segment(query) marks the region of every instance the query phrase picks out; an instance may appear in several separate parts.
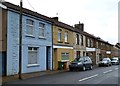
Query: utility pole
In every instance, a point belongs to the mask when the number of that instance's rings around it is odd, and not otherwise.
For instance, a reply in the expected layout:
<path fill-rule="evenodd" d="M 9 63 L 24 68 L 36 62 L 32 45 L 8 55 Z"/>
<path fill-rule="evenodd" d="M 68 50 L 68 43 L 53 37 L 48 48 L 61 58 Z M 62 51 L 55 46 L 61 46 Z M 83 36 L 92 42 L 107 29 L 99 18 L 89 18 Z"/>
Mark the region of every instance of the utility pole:
<path fill-rule="evenodd" d="M 22 75 L 22 0 L 20 0 L 20 14 L 19 27 L 19 79 L 22 79 L 21 73 Z"/>

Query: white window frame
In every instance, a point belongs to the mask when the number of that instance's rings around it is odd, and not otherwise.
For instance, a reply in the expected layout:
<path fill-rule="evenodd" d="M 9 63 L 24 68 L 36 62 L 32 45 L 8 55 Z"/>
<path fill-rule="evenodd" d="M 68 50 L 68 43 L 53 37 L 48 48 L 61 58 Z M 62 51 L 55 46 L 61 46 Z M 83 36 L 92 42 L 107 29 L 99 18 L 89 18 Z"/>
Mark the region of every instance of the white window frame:
<path fill-rule="evenodd" d="M 31 36 L 34 37 L 34 21 L 30 19 L 26 19 L 26 33 L 27 36 Z M 27 32 L 29 28 L 27 27 L 31 27 L 32 29 L 32 34 L 30 34 Z M 33 24 L 29 24 L 27 21 L 31 21 L 32 23 Z"/>
<path fill-rule="evenodd" d="M 79 45 L 80 44 L 79 39 L 79 34 L 76 34 L 76 45 Z"/>
<path fill-rule="evenodd" d="M 90 47 L 90 39 L 88 37 L 87 42 L 88 47 Z"/>
<path fill-rule="evenodd" d="M 93 47 L 93 40 L 91 40 L 91 47 Z"/>
<path fill-rule="evenodd" d="M 96 45 L 98 49 L 98 42 L 96 42 Z"/>
<path fill-rule="evenodd" d="M 62 41 L 62 30 L 60 28 L 58 31 L 58 41 Z"/>
<path fill-rule="evenodd" d="M 28 67 L 33 66 L 39 66 L 38 61 L 38 47 L 28 47 L 28 66 L 27 64 Z M 29 60 L 29 53 L 36 53 L 35 57 L 36 55 L 36 62 L 34 63 L 30 63 Z M 31 49 L 30 50 L 30 48 L 31 48 Z"/>
<path fill-rule="evenodd" d="M 83 35 L 80 35 L 80 42 L 81 46 L 85 46 L 84 45 Z"/>
<path fill-rule="evenodd" d="M 68 42 L 68 31 L 65 31 L 65 38 L 64 36 L 65 42 Z"/>
<path fill-rule="evenodd" d="M 69 53 L 63 52 L 65 53 L 61 53 L 61 61 L 69 61 L 70 55 Z M 62 60 L 62 57 L 64 54 L 65 56 L 68 55 L 68 59 L 66 60 Z"/>
<path fill-rule="evenodd" d="M 44 23 L 39 22 L 39 38 L 45 38 L 45 24 Z M 42 26 L 40 26 L 40 24 L 42 24 Z M 43 34 L 43 35 L 40 35 L 40 34 Z M 42 33 L 42 31 L 44 32 Z M 43 26 L 43 27 L 42 27 Z"/>

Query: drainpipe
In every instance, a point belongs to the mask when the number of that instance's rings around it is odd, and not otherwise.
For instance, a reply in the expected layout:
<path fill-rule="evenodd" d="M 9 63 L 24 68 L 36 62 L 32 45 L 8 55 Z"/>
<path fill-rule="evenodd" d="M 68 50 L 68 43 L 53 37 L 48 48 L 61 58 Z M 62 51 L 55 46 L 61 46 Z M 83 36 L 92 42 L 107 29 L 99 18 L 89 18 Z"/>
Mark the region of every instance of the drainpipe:
<path fill-rule="evenodd" d="M 22 0 L 20 0 L 20 18 L 19 23 L 20 21 L 19 26 L 19 79 L 22 79 L 22 75 L 21 77 L 22 71 Z"/>
<path fill-rule="evenodd" d="M 53 59 L 54 54 L 53 41 L 53 21 L 51 25 L 52 25 L 52 70 L 54 70 L 54 66 L 53 68 L 54 64 L 54 57 Z"/>

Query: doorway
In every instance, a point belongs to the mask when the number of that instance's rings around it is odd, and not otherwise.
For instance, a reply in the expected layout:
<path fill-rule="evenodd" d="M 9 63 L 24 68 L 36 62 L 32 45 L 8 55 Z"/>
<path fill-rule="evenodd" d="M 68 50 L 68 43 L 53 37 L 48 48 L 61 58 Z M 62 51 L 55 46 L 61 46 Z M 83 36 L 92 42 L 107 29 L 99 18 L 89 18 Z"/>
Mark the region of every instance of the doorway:
<path fill-rule="evenodd" d="M 77 58 L 80 57 L 80 51 L 76 51 L 76 54 Z"/>
<path fill-rule="evenodd" d="M 51 48 L 52 47 L 48 46 L 46 48 L 46 70 L 50 70 L 51 68 Z"/>

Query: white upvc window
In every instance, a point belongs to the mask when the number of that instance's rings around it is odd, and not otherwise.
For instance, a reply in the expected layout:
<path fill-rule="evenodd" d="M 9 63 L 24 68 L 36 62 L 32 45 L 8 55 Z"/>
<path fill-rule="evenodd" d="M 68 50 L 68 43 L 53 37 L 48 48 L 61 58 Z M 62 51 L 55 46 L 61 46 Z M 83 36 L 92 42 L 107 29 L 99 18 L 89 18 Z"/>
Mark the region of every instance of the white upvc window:
<path fill-rule="evenodd" d="M 26 35 L 31 36 L 35 35 L 34 34 L 34 21 L 30 19 L 27 19 L 26 22 Z"/>
<path fill-rule="evenodd" d="M 45 24 L 43 23 L 39 23 L 39 37 L 45 37 Z"/>
<path fill-rule="evenodd" d="M 88 37 L 87 42 L 89 48 L 90 46 L 90 39 Z"/>
<path fill-rule="evenodd" d="M 83 35 L 80 35 L 80 42 L 81 46 L 85 45 L 83 43 Z"/>
<path fill-rule="evenodd" d="M 64 37 L 66 43 L 67 41 L 68 43 L 68 32 L 66 30 L 65 35 L 65 39 Z"/>
<path fill-rule="evenodd" d="M 93 47 L 93 40 L 91 40 L 91 47 Z"/>
<path fill-rule="evenodd" d="M 76 45 L 79 45 L 79 34 L 76 34 Z"/>
<path fill-rule="evenodd" d="M 69 53 L 61 53 L 61 60 L 64 61 L 68 61 L 69 59 Z"/>
<path fill-rule="evenodd" d="M 98 49 L 98 42 L 96 42 L 96 46 Z"/>
<path fill-rule="evenodd" d="M 58 41 L 59 41 L 63 40 L 61 38 L 61 31 L 63 31 L 59 29 L 58 32 Z"/>
<path fill-rule="evenodd" d="M 38 54 L 37 56 L 38 52 L 38 48 L 36 47 L 28 47 L 28 65 L 33 64 L 38 64 L 37 60 L 38 62 Z"/>

